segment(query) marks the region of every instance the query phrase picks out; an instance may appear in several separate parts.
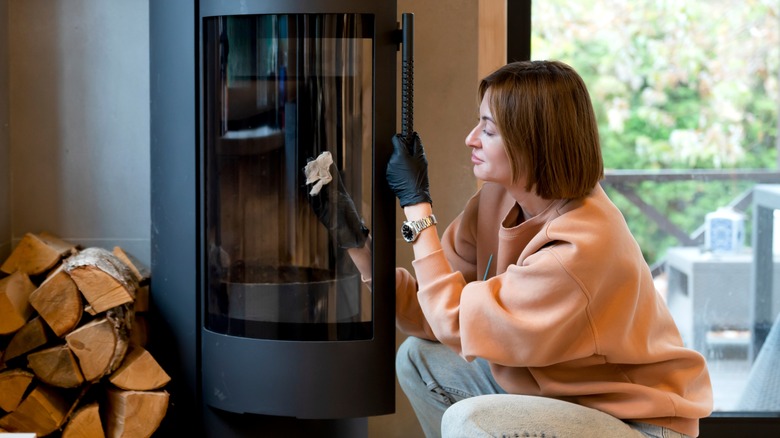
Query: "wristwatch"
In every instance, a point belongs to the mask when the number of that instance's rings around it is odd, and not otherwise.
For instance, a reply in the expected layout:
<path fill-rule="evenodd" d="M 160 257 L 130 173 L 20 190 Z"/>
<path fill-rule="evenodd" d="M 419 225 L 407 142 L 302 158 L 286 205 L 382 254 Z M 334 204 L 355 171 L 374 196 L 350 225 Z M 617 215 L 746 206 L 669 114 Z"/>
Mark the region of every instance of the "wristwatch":
<path fill-rule="evenodd" d="M 437 220 L 433 214 L 429 216 L 418 220 L 403 222 L 401 229 L 402 236 L 406 242 L 414 242 L 418 237 L 421 231 L 433 225 L 437 224 Z"/>

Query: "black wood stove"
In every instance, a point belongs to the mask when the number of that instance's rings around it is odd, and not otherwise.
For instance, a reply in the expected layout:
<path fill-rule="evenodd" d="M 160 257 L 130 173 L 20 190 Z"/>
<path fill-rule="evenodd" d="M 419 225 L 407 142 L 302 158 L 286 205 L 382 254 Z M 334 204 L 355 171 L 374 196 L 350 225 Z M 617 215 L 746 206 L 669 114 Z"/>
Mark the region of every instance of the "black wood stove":
<path fill-rule="evenodd" d="M 152 319 L 150 348 L 173 378 L 170 387 L 172 404 L 160 433 L 194 436 L 293 436 L 297 433 L 356 437 L 366 434 L 366 417 L 394 413 L 394 326 L 395 200 L 384 181 L 384 168 L 392 150 L 390 140 L 396 129 L 396 82 L 400 37 L 395 0 L 246 0 L 150 1 L 152 212 Z M 371 281 L 363 281 L 350 257 L 312 212 L 303 167 L 324 152 L 330 152 L 341 179 L 372 235 Z"/>

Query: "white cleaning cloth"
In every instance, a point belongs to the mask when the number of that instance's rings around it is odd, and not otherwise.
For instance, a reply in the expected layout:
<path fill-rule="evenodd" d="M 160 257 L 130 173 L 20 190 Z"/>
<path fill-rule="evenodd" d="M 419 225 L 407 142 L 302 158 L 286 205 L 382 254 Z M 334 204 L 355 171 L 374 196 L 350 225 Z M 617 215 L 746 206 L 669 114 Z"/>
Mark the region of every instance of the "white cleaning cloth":
<path fill-rule="evenodd" d="M 309 194 L 313 196 L 318 194 L 323 186 L 331 182 L 332 178 L 329 169 L 333 161 L 331 153 L 327 151 L 322 153 L 315 159 L 307 163 L 304 169 L 304 171 L 306 178 L 306 185 L 316 183 L 312 188 Z"/>

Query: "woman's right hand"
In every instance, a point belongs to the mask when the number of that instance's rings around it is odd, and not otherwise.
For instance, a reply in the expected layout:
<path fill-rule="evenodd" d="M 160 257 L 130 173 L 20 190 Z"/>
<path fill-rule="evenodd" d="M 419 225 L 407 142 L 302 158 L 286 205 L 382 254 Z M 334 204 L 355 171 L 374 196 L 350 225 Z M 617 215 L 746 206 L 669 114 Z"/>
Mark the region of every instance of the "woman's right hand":
<path fill-rule="evenodd" d="M 427 202 L 432 203 L 429 191 L 428 171 L 428 164 L 422 143 L 416 131 L 411 137 L 406 138 L 401 134 L 396 134 L 392 139 L 394 151 L 388 163 L 386 171 L 386 177 L 389 185 L 400 202 L 401 207 Z"/>

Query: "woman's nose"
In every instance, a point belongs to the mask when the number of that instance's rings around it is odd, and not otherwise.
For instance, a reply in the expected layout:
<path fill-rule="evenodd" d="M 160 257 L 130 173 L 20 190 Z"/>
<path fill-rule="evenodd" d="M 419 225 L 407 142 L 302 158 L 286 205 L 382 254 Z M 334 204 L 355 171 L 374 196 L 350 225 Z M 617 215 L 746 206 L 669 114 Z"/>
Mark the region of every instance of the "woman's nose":
<path fill-rule="evenodd" d="M 478 147 L 480 146 L 478 133 L 479 131 L 479 126 L 476 126 L 467 136 L 465 140 L 465 144 L 468 146 L 473 147 Z"/>

